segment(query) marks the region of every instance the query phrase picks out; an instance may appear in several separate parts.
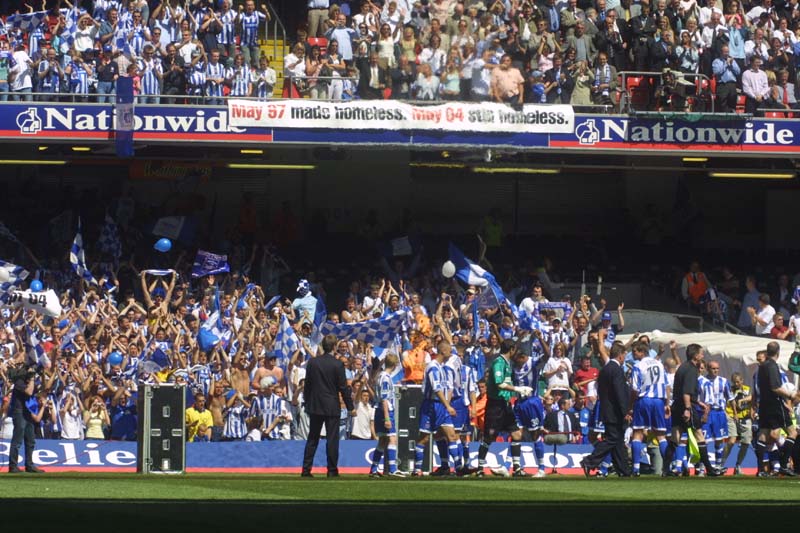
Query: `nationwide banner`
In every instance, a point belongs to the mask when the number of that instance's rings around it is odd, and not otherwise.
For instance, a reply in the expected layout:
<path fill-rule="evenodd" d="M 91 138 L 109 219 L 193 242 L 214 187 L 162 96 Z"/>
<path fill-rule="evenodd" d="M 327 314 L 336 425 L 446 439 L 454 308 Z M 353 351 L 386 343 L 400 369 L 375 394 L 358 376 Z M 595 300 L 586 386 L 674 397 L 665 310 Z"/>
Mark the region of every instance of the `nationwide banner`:
<path fill-rule="evenodd" d="M 253 442 L 186 443 L 186 472 L 281 473 L 300 473 L 305 441 L 265 441 Z M 33 458 L 36 465 L 50 471 L 130 472 L 136 469 L 137 447 L 136 442 L 100 441 L 37 440 Z M 581 474 L 580 460 L 592 451 L 591 445 L 565 445 L 556 447 L 547 446 L 543 461 L 547 469 L 557 468 L 560 473 Z M 339 470 L 344 473 L 368 473 L 376 441 L 340 441 Z M 487 458 L 487 467 L 494 468 L 502 465 L 511 468 L 508 443 L 492 443 Z M 537 467 L 532 443 L 521 443 L 521 461 L 524 467 L 531 469 Z M 7 467 L 10 448 L 9 440 L 1 440 L 0 445 L 0 467 Z M 316 468 L 324 468 L 326 463 L 324 442 L 318 448 L 314 463 Z M 743 464 L 746 473 L 755 472 L 755 457 L 749 452 Z M 478 444 L 473 442 L 470 447 L 471 466 L 477 466 Z M 439 465 L 438 456 L 434 450 L 434 467 Z M 399 467 L 407 471 L 410 466 L 402 462 Z M 729 467 L 735 462 L 731 456 Z"/>
<path fill-rule="evenodd" d="M 568 133 L 574 130 L 574 111 L 570 105 L 525 105 L 518 109 L 504 104 L 451 102 L 439 105 L 421 106 L 407 104 L 399 101 L 383 100 L 332 102 L 297 99 L 279 101 L 228 100 L 229 123 L 233 126 L 242 127 L 331 129 L 342 130 L 435 130 L 463 132 L 492 132 L 505 133 L 512 131 L 535 133 Z"/>

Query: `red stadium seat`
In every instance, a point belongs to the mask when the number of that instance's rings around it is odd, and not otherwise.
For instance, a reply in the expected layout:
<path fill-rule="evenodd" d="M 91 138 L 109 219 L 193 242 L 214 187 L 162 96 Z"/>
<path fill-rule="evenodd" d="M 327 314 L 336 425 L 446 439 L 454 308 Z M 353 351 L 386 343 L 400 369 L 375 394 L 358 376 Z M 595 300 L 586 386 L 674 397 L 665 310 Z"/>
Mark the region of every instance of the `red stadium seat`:
<path fill-rule="evenodd" d="M 631 108 L 639 110 L 646 110 L 649 103 L 650 97 L 650 82 L 648 78 L 642 77 L 628 77 L 626 80 L 626 91 L 629 96 L 629 103 Z"/>
<path fill-rule="evenodd" d="M 737 98 L 736 109 L 736 113 L 740 114 L 744 114 L 745 110 L 746 96 L 744 95 L 739 95 Z"/>
<path fill-rule="evenodd" d="M 765 118 L 786 118 L 787 116 L 788 115 L 784 112 L 778 111 L 766 111 L 765 114 Z"/>
<path fill-rule="evenodd" d="M 313 38 L 307 38 L 307 41 L 310 46 L 318 46 L 322 50 L 326 50 L 328 45 L 328 40 L 323 37 L 317 37 Z"/>

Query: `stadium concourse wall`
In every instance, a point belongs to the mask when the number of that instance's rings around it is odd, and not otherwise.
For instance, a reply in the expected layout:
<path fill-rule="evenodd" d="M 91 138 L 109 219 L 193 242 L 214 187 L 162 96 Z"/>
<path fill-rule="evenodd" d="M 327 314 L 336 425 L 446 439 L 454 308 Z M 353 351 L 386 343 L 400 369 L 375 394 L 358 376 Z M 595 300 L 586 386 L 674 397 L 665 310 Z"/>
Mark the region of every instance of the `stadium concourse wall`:
<path fill-rule="evenodd" d="M 186 471 L 191 473 L 299 473 L 305 441 L 266 441 L 250 442 L 186 443 Z M 47 471 L 108 472 L 127 473 L 136 471 L 136 442 L 39 440 L 34 453 L 34 463 Z M 368 472 L 376 441 L 341 441 L 339 463 L 341 473 L 364 474 Z M 579 461 L 593 449 L 588 445 L 565 445 L 558 447 L 553 454 L 553 446 L 546 446 L 544 462 L 549 472 L 554 466 L 561 474 L 578 474 L 582 472 Z M 493 443 L 487 458 L 487 466 L 494 467 L 501 465 L 511 466 L 507 443 Z M 522 443 L 522 464 L 529 469 L 536 465 L 532 443 Z M 0 440 L 0 467 L 7 467 L 10 442 Z M 325 469 L 325 453 L 323 444 L 318 450 L 314 464 L 317 469 Z M 746 471 L 755 471 L 755 460 L 753 454 L 749 454 L 743 465 Z M 478 444 L 472 442 L 470 455 L 473 466 L 477 464 Z M 434 454 L 434 462 L 438 466 L 438 455 Z"/>
<path fill-rule="evenodd" d="M 331 103 L 302 100 L 234 101 L 222 106 L 136 105 L 134 112 L 134 143 L 167 144 L 186 142 L 198 143 L 277 144 L 370 146 L 430 149 L 453 147 L 506 147 L 518 150 L 594 150 L 613 153 L 672 154 L 702 153 L 724 150 L 726 156 L 743 155 L 788 156 L 800 154 L 800 121 L 713 115 L 677 117 L 651 116 L 577 115 L 567 106 L 527 105 L 517 113 L 504 106 L 463 103 L 418 107 L 398 102 L 369 102 Z M 113 142 L 115 126 L 114 107 L 110 105 L 54 102 L 0 102 L 0 138 L 19 141 Z M 328 113 L 320 111 L 323 107 L 331 108 Z"/>

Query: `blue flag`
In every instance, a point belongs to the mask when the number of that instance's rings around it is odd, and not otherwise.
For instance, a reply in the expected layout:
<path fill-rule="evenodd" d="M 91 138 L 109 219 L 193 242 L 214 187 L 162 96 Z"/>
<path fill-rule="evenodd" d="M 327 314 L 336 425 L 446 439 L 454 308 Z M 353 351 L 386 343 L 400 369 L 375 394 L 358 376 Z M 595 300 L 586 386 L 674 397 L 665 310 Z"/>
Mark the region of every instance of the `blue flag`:
<path fill-rule="evenodd" d="M 209 275 L 229 272 L 230 268 L 227 259 L 227 255 L 219 255 L 199 249 L 193 264 L 191 276 L 197 278 Z"/>

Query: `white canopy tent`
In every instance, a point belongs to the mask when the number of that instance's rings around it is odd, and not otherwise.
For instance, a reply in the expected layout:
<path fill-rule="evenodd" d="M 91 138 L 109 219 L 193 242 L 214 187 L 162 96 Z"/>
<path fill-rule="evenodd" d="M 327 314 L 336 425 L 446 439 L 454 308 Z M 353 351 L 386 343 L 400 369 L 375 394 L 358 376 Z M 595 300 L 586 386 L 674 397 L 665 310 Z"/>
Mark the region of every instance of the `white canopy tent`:
<path fill-rule="evenodd" d="M 699 344 L 704 348 L 706 361 L 712 360 L 720 362 L 720 374 L 728 379 L 734 372 L 738 372 L 745 376 L 745 383 L 750 385 L 757 365 L 755 355 L 757 351 L 765 349 L 767 344 L 770 340 L 764 338 L 726 333 L 711 332 L 705 333 L 668 333 L 655 330 L 647 333 L 651 341 L 651 347 L 657 350 L 660 343 L 664 345 L 665 354 L 669 353 L 668 343 L 672 340 L 677 341 L 677 351 L 684 362 L 686 347 L 691 344 Z M 787 372 L 791 380 L 797 385 L 797 376 L 788 371 L 788 361 L 794 350 L 794 344 L 786 341 L 778 341 L 780 345 L 779 363 L 782 369 Z M 617 338 L 624 342 L 628 342 L 632 335 L 621 335 Z"/>

